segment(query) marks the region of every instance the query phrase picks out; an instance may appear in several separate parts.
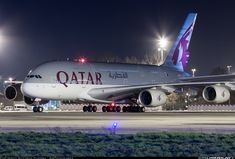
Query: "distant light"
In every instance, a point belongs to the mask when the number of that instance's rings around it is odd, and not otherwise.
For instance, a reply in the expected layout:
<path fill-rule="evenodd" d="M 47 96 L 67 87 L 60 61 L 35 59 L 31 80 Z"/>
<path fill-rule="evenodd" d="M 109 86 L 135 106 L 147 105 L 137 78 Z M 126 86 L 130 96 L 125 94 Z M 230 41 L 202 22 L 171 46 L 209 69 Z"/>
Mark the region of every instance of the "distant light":
<path fill-rule="evenodd" d="M 231 71 L 231 67 L 233 67 L 231 65 L 227 65 L 228 72 L 230 75 Z"/>
<path fill-rule="evenodd" d="M 79 62 L 83 64 L 84 62 L 85 64 L 87 60 L 83 57 L 79 59 Z"/>
<path fill-rule="evenodd" d="M 191 68 L 192 74 L 192 76 L 195 77 L 195 72 L 197 71 L 194 67 L 192 70 Z"/>
<path fill-rule="evenodd" d="M 158 41 L 158 43 L 161 49 L 165 49 L 168 43 L 168 41 L 165 37 L 161 37 Z"/>
<path fill-rule="evenodd" d="M 10 76 L 8 80 L 10 81 L 13 81 L 13 78 L 11 77 Z"/>
<path fill-rule="evenodd" d="M 117 126 L 118 125 L 117 122 L 114 122 L 112 126 L 113 129 L 114 127 L 114 130 Z"/>

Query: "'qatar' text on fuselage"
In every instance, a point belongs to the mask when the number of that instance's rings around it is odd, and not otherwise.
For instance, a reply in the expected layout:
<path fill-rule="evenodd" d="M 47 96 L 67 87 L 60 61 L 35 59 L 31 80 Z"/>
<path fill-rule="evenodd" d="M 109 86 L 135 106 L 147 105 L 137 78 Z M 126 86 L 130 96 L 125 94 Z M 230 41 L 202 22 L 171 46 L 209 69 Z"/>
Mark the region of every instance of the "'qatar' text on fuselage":
<path fill-rule="evenodd" d="M 102 76 L 101 73 L 97 72 L 94 72 L 93 74 L 90 72 L 72 72 L 68 73 L 64 71 L 58 71 L 56 75 L 57 79 L 58 82 L 62 84 L 66 87 L 68 87 L 67 83 L 68 84 L 87 84 L 98 85 L 102 85 L 102 79 L 101 81 Z"/>

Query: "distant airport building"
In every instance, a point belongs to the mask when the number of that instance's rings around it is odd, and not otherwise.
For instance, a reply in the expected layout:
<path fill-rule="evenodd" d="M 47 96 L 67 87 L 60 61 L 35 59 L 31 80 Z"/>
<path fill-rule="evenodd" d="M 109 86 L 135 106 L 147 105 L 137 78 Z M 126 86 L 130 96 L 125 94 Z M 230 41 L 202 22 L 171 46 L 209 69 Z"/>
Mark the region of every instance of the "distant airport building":
<path fill-rule="evenodd" d="M 13 106 L 14 104 L 14 102 L 6 99 L 4 95 L 5 94 L 0 93 L 0 109 L 1 111 L 4 107 L 9 106 Z"/>
<path fill-rule="evenodd" d="M 46 110 L 55 110 L 59 108 L 61 104 L 60 101 L 56 100 L 51 100 L 47 103 L 42 105 L 45 111 Z"/>
<path fill-rule="evenodd" d="M 229 105 L 217 104 L 211 105 L 207 104 L 209 105 L 191 105 L 187 106 L 187 110 L 190 111 L 235 111 L 235 105 Z"/>

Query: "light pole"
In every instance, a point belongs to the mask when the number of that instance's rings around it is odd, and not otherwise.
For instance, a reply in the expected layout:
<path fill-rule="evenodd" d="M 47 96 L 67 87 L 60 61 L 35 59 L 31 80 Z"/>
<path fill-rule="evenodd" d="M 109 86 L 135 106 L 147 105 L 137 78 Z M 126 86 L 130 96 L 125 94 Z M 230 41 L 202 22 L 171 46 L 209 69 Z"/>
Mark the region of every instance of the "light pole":
<path fill-rule="evenodd" d="M 192 70 L 191 68 L 192 74 L 192 76 L 195 77 L 195 75 L 196 69 L 194 67 Z"/>
<path fill-rule="evenodd" d="M 160 51 L 160 59 L 158 55 L 158 61 L 157 59 L 158 62 L 157 63 L 159 67 L 162 63 L 163 65 L 163 56 L 164 50 L 163 49 L 159 47 L 158 50 L 159 53 Z"/>
<path fill-rule="evenodd" d="M 164 37 L 160 37 L 160 39 L 158 39 L 158 46 L 159 46 L 158 50 L 160 53 L 160 59 L 158 63 L 158 65 L 160 65 L 164 63 L 163 59 L 164 61 L 164 51 L 166 48 L 168 44 L 168 40 Z"/>
<path fill-rule="evenodd" d="M 231 68 L 232 66 L 231 65 L 227 65 L 228 73 L 229 75 L 231 72 Z"/>

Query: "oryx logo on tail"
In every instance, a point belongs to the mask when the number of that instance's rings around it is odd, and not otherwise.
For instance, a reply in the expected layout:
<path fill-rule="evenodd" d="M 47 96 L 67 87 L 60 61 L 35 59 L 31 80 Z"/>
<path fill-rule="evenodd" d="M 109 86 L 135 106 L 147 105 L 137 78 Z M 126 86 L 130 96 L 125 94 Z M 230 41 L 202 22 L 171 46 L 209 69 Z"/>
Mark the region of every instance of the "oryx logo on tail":
<path fill-rule="evenodd" d="M 171 49 L 167 58 L 164 65 L 170 67 L 172 67 L 178 70 L 178 71 L 185 72 L 189 57 L 189 53 L 188 49 L 194 26 L 197 15 L 196 13 L 190 13 L 187 17 L 183 26 L 178 36 L 176 41 Z"/>
<path fill-rule="evenodd" d="M 177 65 L 178 62 L 181 66 L 182 65 L 183 70 L 185 71 L 187 63 L 188 63 L 189 56 L 188 45 L 189 47 L 190 38 L 192 33 L 193 27 L 193 25 L 190 26 L 190 27 L 185 33 L 182 37 L 177 46 L 173 55 L 173 56 L 172 60 L 174 65 Z"/>

